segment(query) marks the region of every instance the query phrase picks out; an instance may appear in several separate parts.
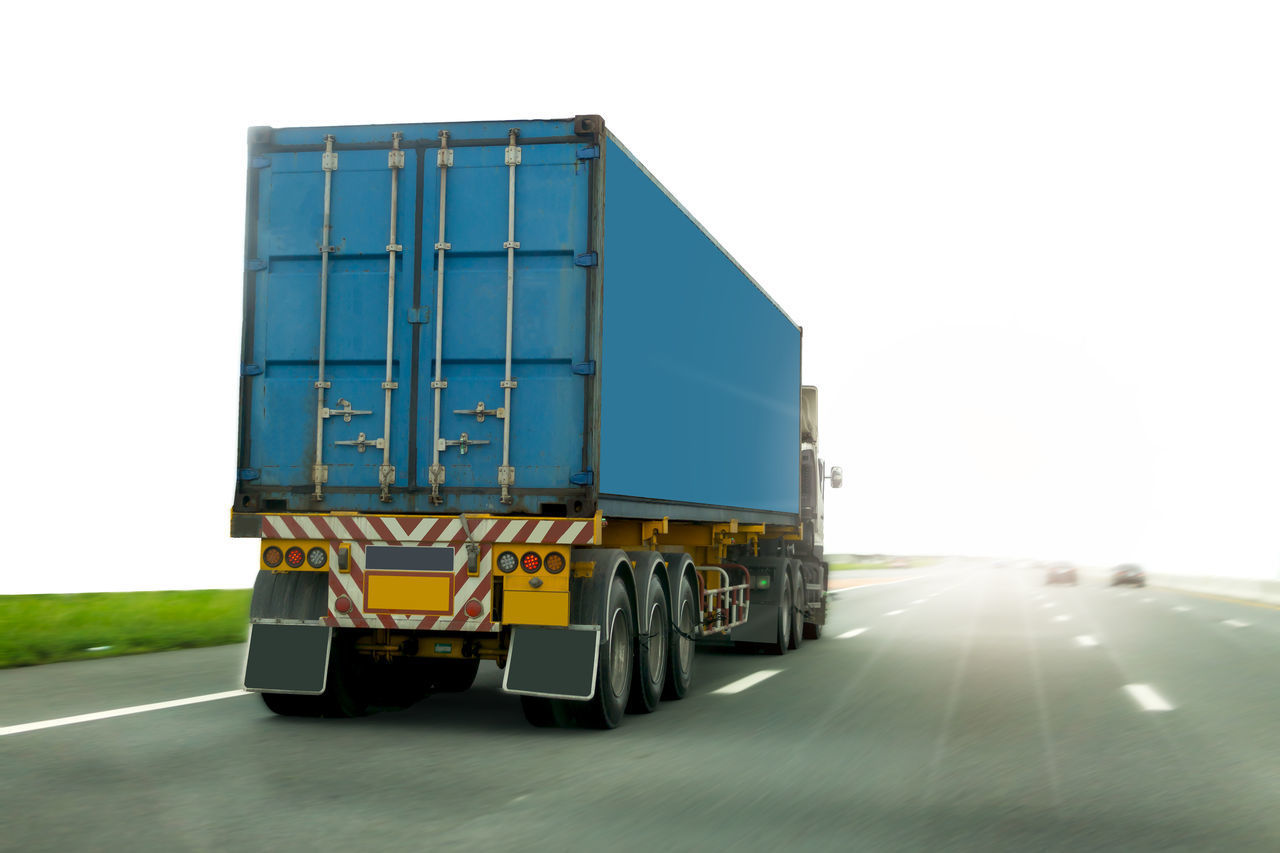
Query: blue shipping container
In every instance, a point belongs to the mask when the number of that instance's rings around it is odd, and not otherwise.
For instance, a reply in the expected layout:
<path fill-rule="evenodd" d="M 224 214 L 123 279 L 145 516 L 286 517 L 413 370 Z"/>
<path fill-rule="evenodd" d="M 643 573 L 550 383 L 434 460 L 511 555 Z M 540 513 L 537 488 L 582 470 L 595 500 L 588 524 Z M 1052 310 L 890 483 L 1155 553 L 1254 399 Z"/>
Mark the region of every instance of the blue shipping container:
<path fill-rule="evenodd" d="M 237 511 L 246 512 L 508 513 L 577 516 L 594 514 L 654 518 L 795 522 L 799 509 L 801 331 L 797 326 L 607 130 L 597 116 L 561 120 L 250 130 Z"/>

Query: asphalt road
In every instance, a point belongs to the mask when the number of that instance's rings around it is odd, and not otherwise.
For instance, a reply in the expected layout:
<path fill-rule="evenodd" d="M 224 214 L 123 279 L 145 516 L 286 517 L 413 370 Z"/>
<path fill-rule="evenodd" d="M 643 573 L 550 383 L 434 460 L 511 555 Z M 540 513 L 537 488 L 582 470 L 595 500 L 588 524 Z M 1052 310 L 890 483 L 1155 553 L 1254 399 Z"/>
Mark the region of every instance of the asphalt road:
<path fill-rule="evenodd" d="M 236 646 L 0 671 L 0 848 L 16 850 L 372 850 L 712 850 L 1280 850 L 1280 610 L 1152 588 L 1046 587 L 1039 572 L 951 560 L 931 568 L 872 576 L 902 580 L 842 591 L 823 639 L 782 657 L 700 649 L 692 694 L 610 732 L 532 729 L 523 721 L 517 700 L 498 691 L 498 671 L 488 664 L 470 693 L 435 697 L 407 711 L 351 720 L 288 719 L 272 716 L 255 695 L 241 695 L 33 730 L 23 724 L 231 691 L 237 687 L 244 647 Z M 736 692 L 715 692 L 762 671 L 777 671 Z"/>

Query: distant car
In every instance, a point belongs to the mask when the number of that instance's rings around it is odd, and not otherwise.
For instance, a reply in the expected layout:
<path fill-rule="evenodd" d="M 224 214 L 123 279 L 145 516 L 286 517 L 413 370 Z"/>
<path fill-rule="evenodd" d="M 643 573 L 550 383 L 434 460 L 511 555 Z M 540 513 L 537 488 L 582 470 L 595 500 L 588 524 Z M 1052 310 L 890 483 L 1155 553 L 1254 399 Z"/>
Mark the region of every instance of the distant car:
<path fill-rule="evenodd" d="M 1074 585 L 1078 585 L 1078 577 L 1076 568 L 1070 564 L 1060 563 L 1050 565 L 1047 576 L 1046 584 L 1067 583 Z"/>
<path fill-rule="evenodd" d="M 1110 586 L 1115 586 L 1123 584 L 1132 584 L 1141 587 L 1145 587 L 1146 583 L 1145 571 L 1139 566 L 1134 564 L 1123 564 L 1113 569 Z"/>

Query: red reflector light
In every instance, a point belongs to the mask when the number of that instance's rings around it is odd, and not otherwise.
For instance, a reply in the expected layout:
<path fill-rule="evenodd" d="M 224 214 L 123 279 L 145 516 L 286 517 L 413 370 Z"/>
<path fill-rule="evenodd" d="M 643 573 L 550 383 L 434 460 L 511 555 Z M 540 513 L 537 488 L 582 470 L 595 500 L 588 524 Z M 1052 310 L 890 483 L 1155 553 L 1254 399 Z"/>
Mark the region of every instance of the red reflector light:
<path fill-rule="evenodd" d="M 275 568 L 279 566 L 283 560 L 284 556 L 280 548 L 275 546 L 270 546 L 263 551 L 262 558 L 264 564 L 270 568 Z"/>
<path fill-rule="evenodd" d="M 524 571 L 528 573 L 534 573 L 538 571 L 541 566 L 542 560 L 539 554 L 531 551 L 524 554 L 521 559 L 521 565 Z"/>
<path fill-rule="evenodd" d="M 464 608 L 466 615 L 471 618 L 478 618 L 483 612 L 483 606 L 479 600 L 475 599 L 471 599 L 466 604 Z"/>
<path fill-rule="evenodd" d="M 563 555 L 557 552 L 553 552 L 548 554 L 545 560 L 545 568 L 548 573 L 557 574 L 565 568 L 565 559 Z"/>
<path fill-rule="evenodd" d="M 305 560 L 305 552 L 300 548 L 295 546 L 288 549 L 285 555 L 286 563 L 293 568 L 297 568 L 301 566 Z"/>
<path fill-rule="evenodd" d="M 351 600 L 345 596 L 341 596 L 335 602 L 335 610 L 340 613 L 346 613 L 350 611 L 352 604 Z"/>

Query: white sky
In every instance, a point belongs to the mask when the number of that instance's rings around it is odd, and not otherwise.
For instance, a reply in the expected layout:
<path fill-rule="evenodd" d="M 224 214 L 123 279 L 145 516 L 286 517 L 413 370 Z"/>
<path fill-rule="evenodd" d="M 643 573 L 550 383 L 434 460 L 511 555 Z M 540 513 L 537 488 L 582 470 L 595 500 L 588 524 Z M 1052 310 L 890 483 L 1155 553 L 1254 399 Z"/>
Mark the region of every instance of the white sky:
<path fill-rule="evenodd" d="M 1135 559 L 1156 570 L 1280 577 L 1276 302 L 1280 181 L 1280 14 L 1274 4 L 1221 2 L 900 2 L 867 3 L 592 4 L 426 3 L 23 4 L 7 12 L 0 53 L 5 78 L 3 151 L 4 401 L 0 411 L 7 552 L 0 593 L 250 586 L 255 569 L 254 543 L 226 538 L 234 475 L 246 127 L 556 117 L 596 112 L 805 328 L 805 380 L 822 386 L 822 455 L 845 468 L 846 488 L 828 499 L 829 551 L 1022 555 L 1109 563 Z"/>

